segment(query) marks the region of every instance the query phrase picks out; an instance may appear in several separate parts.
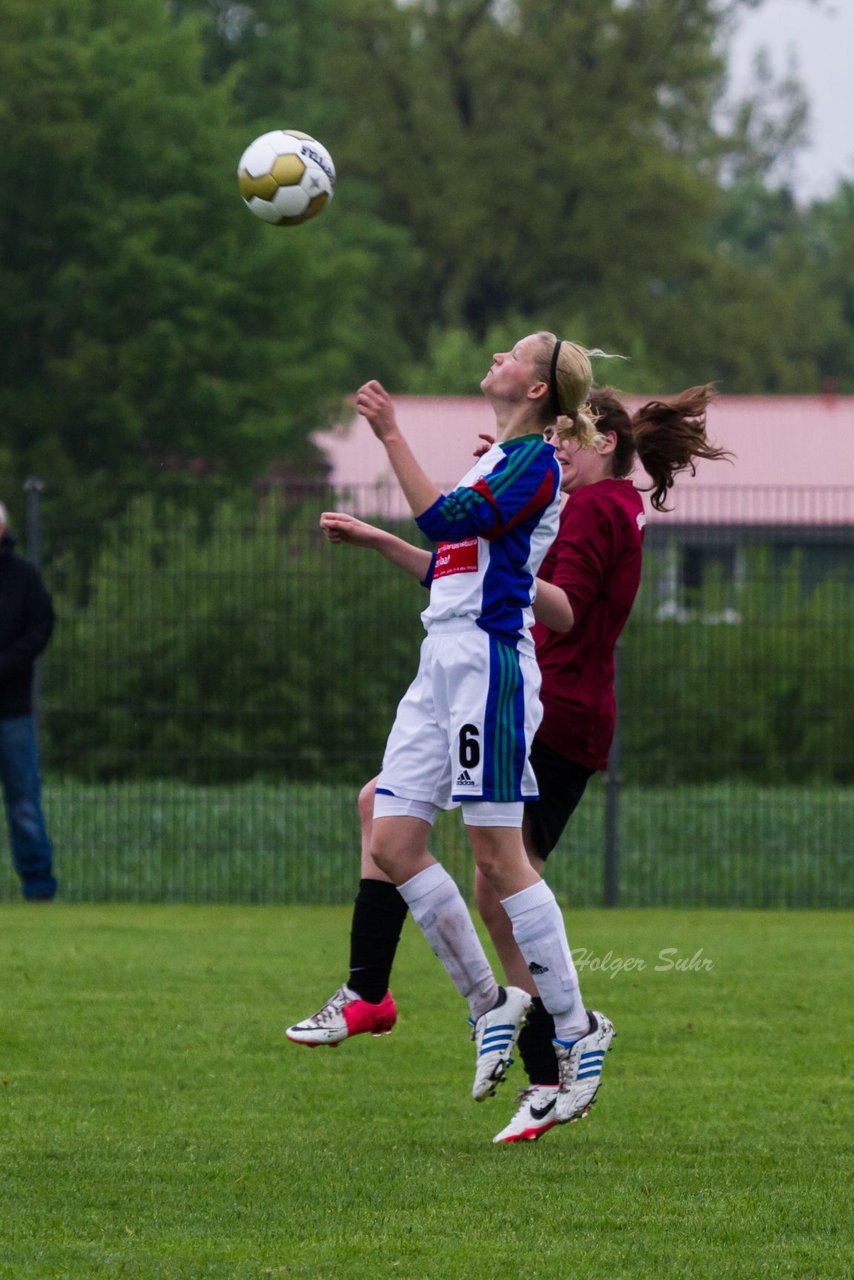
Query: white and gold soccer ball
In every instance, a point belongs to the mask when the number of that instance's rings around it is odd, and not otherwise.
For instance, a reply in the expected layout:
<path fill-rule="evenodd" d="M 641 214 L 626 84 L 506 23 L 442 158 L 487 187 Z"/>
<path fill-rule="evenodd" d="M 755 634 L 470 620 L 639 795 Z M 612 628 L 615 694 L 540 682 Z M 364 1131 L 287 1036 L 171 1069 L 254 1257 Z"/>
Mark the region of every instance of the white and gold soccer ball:
<path fill-rule="evenodd" d="M 336 178 L 334 163 L 325 147 L 308 134 L 294 130 L 274 130 L 257 137 L 244 151 L 238 166 L 239 189 L 245 203 L 253 213 L 270 224 L 281 226 L 298 225 L 318 215 L 333 196 Z"/>

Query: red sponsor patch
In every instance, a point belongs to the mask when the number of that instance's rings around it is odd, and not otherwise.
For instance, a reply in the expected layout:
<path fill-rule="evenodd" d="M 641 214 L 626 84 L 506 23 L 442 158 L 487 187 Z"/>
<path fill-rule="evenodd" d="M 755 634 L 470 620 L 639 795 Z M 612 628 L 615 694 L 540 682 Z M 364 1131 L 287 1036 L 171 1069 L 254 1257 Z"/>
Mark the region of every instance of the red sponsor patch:
<path fill-rule="evenodd" d="M 471 537 L 460 542 L 454 543 L 440 543 L 437 550 L 433 574 L 433 579 L 455 574 L 477 572 L 478 566 L 478 537 Z"/>

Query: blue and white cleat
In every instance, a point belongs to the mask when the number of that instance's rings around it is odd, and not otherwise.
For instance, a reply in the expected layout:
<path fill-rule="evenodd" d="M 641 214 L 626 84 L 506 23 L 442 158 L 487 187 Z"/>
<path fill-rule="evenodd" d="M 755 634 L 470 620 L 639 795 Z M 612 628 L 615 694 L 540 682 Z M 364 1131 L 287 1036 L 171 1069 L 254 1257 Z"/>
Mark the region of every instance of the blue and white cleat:
<path fill-rule="evenodd" d="M 559 1087 L 555 1107 L 554 1118 L 557 1123 L 565 1123 L 575 1121 L 585 1116 L 594 1102 L 601 1080 L 601 1073 L 605 1055 L 616 1032 L 611 1022 L 601 1012 L 589 1011 L 590 1029 L 586 1035 L 573 1042 L 553 1040 L 559 1067 Z"/>
<path fill-rule="evenodd" d="M 472 1038 L 475 1042 L 477 1055 L 476 1070 L 472 1093 L 473 1098 L 479 1101 L 494 1094 L 496 1087 L 504 1080 L 507 1071 L 513 1060 L 512 1055 L 522 1028 L 526 1022 L 532 1003 L 532 997 L 524 990 L 511 986 L 504 988 L 505 998 L 502 1003 L 479 1017 L 473 1025 Z"/>

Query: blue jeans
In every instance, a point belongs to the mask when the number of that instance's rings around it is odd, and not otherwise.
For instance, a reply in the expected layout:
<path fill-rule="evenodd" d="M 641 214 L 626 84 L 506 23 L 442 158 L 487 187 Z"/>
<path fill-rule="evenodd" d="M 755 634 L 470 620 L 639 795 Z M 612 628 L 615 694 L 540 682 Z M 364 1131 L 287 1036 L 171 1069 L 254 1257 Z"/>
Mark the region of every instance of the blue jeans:
<path fill-rule="evenodd" d="M 34 722 L 30 715 L 8 719 L 0 719 L 0 780 L 2 784 L 14 866 L 21 880 L 24 898 L 53 898 L 58 884 L 52 873 L 53 852 L 41 809 L 41 780 Z"/>

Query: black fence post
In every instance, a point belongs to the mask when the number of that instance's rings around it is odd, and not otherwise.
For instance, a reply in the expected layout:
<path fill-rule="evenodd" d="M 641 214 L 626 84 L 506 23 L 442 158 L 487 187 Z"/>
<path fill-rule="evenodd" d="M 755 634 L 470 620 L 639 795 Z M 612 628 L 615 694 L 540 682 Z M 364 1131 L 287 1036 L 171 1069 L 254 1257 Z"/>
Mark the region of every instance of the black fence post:
<path fill-rule="evenodd" d="M 621 698 L 620 681 L 621 647 L 618 643 L 614 651 L 616 720 L 613 738 L 608 758 L 605 787 L 604 860 L 604 906 L 615 907 L 619 905 L 619 814 L 621 779 L 620 771 L 621 757 Z"/>
<path fill-rule="evenodd" d="M 41 495 L 44 483 L 38 477 L 30 476 L 24 482 L 25 500 L 25 536 L 27 559 L 40 571 L 41 569 L 41 542 L 42 524 Z M 32 717 L 37 727 L 40 698 L 40 664 L 36 662 L 32 687 Z"/>
<path fill-rule="evenodd" d="M 25 533 L 27 557 L 37 569 L 41 570 L 41 495 L 43 488 L 43 481 L 36 476 L 31 476 L 26 479 L 24 486 L 26 498 L 25 521 Z"/>

